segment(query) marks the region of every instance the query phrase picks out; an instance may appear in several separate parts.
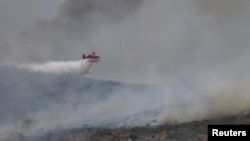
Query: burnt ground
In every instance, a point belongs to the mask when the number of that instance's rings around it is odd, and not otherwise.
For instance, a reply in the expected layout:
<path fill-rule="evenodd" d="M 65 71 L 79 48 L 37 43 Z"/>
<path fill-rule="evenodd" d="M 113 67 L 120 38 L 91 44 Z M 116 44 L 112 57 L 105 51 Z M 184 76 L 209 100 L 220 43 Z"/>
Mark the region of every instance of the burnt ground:
<path fill-rule="evenodd" d="M 86 127 L 76 128 L 58 131 L 49 132 L 38 137 L 26 137 L 20 134 L 17 138 L 22 141 L 34 141 L 32 140 L 41 141 L 185 141 L 207 141 L 207 125 L 210 124 L 250 124 L 250 113 L 240 113 L 240 114 L 232 116 L 218 118 L 214 119 L 199 121 L 195 121 L 186 123 L 176 124 L 169 124 L 153 127 L 146 126 L 146 127 L 121 128 L 112 129 L 102 128 Z"/>

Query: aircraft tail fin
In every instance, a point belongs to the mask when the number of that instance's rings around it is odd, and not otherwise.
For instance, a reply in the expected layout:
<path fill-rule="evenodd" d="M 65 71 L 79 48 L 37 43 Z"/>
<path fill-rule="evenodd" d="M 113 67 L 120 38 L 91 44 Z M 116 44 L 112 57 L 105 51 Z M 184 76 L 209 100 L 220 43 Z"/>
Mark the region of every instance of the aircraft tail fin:
<path fill-rule="evenodd" d="M 96 52 L 94 50 L 91 54 L 92 58 L 91 57 L 91 62 L 95 62 L 95 60 Z"/>

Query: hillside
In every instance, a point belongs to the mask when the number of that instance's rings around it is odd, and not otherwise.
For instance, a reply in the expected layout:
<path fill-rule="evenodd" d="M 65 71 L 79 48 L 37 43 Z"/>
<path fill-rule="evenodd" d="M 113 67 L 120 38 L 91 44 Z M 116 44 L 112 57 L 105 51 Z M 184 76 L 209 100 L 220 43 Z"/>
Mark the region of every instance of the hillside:
<path fill-rule="evenodd" d="M 250 124 L 250 113 L 240 113 L 240 114 L 232 116 L 218 118 L 209 120 L 188 122 L 189 123 L 173 124 L 168 124 L 160 126 L 152 127 L 147 126 L 147 127 L 120 128 L 113 129 L 101 128 L 83 127 L 57 131 L 49 132 L 43 135 L 35 137 L 26 137 L 21 135 L 15 136 L 23 141 L 37 140 L 38 141 L 80 141 L 84 140 L 85 141 L 164 141 L 168 140 L 169 141 L 207 141 L 207 125 L 210 124 Z"/>

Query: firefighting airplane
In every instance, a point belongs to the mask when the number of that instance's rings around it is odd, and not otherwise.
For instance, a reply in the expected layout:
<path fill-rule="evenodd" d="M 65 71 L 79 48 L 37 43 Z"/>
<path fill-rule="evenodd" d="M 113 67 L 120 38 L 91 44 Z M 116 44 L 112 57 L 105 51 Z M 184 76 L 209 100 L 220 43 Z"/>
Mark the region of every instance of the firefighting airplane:
<path fill-rule="evenodd" d="M 86 61 L 94 63 L 96 62 L 100 62 L 100 57 L 95 55 L 97 54 L 93 51 L 92 53 L 86 56 L 85 55 L 85 54 L 82 55 L 82 59 L 84 60 L 88 60 Z"/>

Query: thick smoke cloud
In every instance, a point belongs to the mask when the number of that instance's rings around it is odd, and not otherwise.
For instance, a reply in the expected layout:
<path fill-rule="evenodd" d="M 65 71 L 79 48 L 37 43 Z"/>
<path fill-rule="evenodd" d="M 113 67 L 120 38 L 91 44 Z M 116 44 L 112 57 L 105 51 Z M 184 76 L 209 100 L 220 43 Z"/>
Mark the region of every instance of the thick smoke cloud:
<path fill-rule="evenodd" d="M 42 19 L 43 18 L 52 18 L 56 16 L 59 7 L 58 6 L 58 5 L 65 0 L 42 0 L 44 1 L 37 0 L 1 0 L 0 3 L 0 38 L 3 38 L 11 34 L 27 30 L 37 21 Z"/>
<path fill-rule="evenodd" d="M 35 132 L 66 128 L 85 125 L 110 127 L 129 126 L 143 126 L 147 124 L 156 125 L 167 123 L 184 122 L 234 114 L 244 111 L 249 111 L 250 101 L 248 85 L 250 81 L 249 75 L 250 67 L 249 61 L 250 51 L 248 46 L 250 29 L 248 27 L 250 20 L 249 0 L 243 0 L 120 0 L 66 0 L 61 6 L 57 16 L 52 19 L 43 19 L 29 30 L 12 37 L 4 37 L 0 39 L 0 58 L 3 62 L 7 61 L 24 62 L 45 62 L 53 60 L 75 60 L 81 57 L 82 53 L 88 53 L 95 50 L 102 59 L 89 76 L 99 80 L 95 80 L 73 74 L 55 75 L 51 73 L 44 74 L 40 71 L 34 73 L 14 67 L 1 66 L 0 71 L 1 83 L 0 87 L 1 99 L 1 112 L 0 135 L 9 135 L 22 132 L 26 135 L 31 135 Z M 109 81 L 101 81 L 100 79 L 121 81 L 122 82 L 153 83 L 158 85 L 148 84 L 144 85 L 121 83 Z"/>
<path fill-rule="evenodd" d="M 126 1 L 122 0 L 106 0 L 105 2 L 100 0 L 75 0 L 73 1 L 67 1 L 63 4 L 61 6 L 58 17 L 51 19 L 42 19 L 41 21 L 34 25 L 34 27 L 27 31 L 21 32 L 15 37 L 8 37 L 1 39 L 1 48 L 5 52 L 1 52 L 0 58 L 3 60 L 22 61 L 47 61 L 55 59 L 56 60 L 64 60 L 80 58 L 82 53 L 90 53 L 93 49 L 84 43 L 89 35 L 100 27 L 101 24 L 107 22 L 112 23 L 121 21 L 122 18 L 126 17 L 127 13 L 132 13 L 138 6 L 138 0 L 135 1 L 131 0 Z M 111 13 L 115 13 L 111 15 Z"/>
<path fill-rule="evenodd" d="M 210 79 L 214 77 L 221 77 L 228 78 L 226 74 L 237 73 L 249 64 L 242 61 L 248 58 L 248 38 L 249 11 L 247 7 L 250 2 L 242 0 L 236 2 L 232 0 L 226 1 L 222 0 L 218 1 L 198 0 L 179 1 L 169 0 L 165 1 L 161 0 L 152 1 L 148 0 L 130 0 L 126 1 L 122 0 L 75 0 L 73 1 L 66 1 L 60 6 L 60 10 L 56 18 L 49 20 L 43 19 L 31 29 L 26 32 L 21 32 L 16 38 L 1 38 L 1 51 L 0 56 L 1 60 L 42 62 L 53 60 L 74 60 L 80 58 L 81 53 L 88 53 L 94 50 L 102 57 L 103 63 L 98 65 L 92 76 L 98 78 L 132 82 L 139 82 L 152 83 L 156 82 L 175 83 L 207 83 L 203 76 Z"/>

